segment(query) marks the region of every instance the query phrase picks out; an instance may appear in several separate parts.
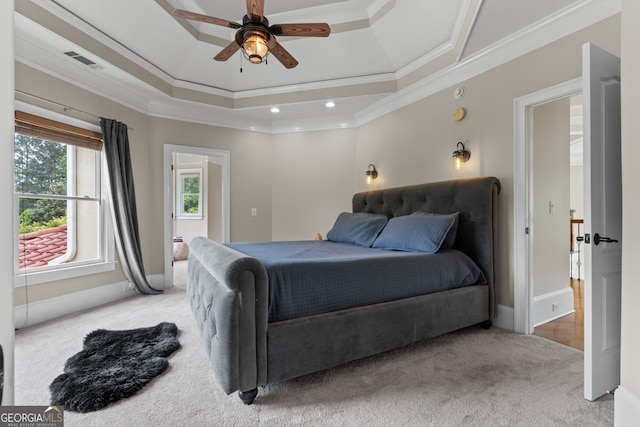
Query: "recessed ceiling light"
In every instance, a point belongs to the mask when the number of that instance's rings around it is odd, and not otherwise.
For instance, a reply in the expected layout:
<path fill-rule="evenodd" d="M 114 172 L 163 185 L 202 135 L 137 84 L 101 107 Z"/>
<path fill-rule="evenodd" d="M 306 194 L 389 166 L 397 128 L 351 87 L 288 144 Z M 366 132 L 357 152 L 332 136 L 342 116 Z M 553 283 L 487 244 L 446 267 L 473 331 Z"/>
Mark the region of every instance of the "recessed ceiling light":
<path fill-rule="evenodd" d="M 333 101 L 329 101 L 324 105 L 328 108 L 332 108 L 335 107 L 335 103 Z"/>
<path fill-rule="evenodd" d="M 278 107 L 272 107 L 270 111 L 273 113 L 277 113 L 281 111 L 280 110 Z"/>

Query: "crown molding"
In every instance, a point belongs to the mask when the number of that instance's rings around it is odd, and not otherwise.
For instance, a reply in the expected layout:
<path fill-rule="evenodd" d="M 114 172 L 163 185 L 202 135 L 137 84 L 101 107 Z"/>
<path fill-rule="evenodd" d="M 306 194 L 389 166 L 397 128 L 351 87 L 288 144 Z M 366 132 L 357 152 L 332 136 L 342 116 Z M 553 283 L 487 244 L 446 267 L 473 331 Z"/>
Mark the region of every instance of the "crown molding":
<path fill-rule="evenodd" d="M 350 116 L 311 118 L 291 121 L 268 119 L 247 119 L 243 109 L 233 109 L 176 99 L 125 73 L 108 66 L 101 70 L 94 70 L 77 64 L 57 52 L 49 52 L 29 41 L 27 35 L 21 32 L 22 25 L 16 25 L 15 52 L 17 61 L 110 100 L 151 116 L 232 128 L 271 133 L 297 132 L 357 127 L 491 69 L 621 12 L 621 0 L 586 0 L 550 18 L 531 26 L 408 87 L 390 94 L 383 99 L 370 105 Z M 214 88 L 207 88 L 207 93 L 239 99 L 313 90 L 397 81 L 399 77 L 413 68 L 407 68 L 395 73 L 309 83 L 232 93 Z M 200 86 L 174 80 L 165 74 L 162 78 L 175 87 L 206 91 Z M 117 52 L 132 60 L 134 55 L 126 49 Z M 22 20 L 32 22 L 16 13 L 16 23 Z M 113 43 L 111 39 L 103 41 L 111 48 Z M 43 0 L 33 0 L 39 3 L 48 3 Z M 418 67 L 415 62 L 407 67 Z"/>
<path fill-rule="evenodd" d="M 97 41 L 114 52 L 165 82 L 172 85 L 174 78 L 159 67 L 141 57 L 88 23 L 59 5 L 54 0 L 29 0 L 33 3 L 70 26 L 85 34 L 89 37 Z M 95 54 L 85 51 L 83 54 L 90 58 L 100 65 L 105 67 L 110 66 L 105 64 L 104 60 L 97 58 Z M 30 20 L 17 13 L 15 18 L 19 17 Z M 16 5 L 16 11 L 18 11 L 18 5 Z"/>
<path fill-rule="evenodd" d="M 356 124 L 360 126 L 459 83 L 504 64 L 512 60 L 610 17 L 621 12 L 621 0 L 588 0 L 581 3 L 582 8 L 576 6 L 563 10 L 558 14 L 498 42 L 458 63 L 444 69 L 356 113 Z"/>
<path fill-rule="evenodd" d="M 95 94 L 133 109 L 142 113 L 147 113 L 148 107 L 146 100 L 151 96 L 156 96 L 148 91 L 142 92 L 139 86 L 123 83 L 121 80 L 107 74 L 103 71 L 76 64 L 77 61 L 58 52 L 51 52 L 32 42 L 16 27 L 14 40 L 15 46 L 15 60 L 37 70 Z M 16 20 L 20 19 L 16 15 Z"/>

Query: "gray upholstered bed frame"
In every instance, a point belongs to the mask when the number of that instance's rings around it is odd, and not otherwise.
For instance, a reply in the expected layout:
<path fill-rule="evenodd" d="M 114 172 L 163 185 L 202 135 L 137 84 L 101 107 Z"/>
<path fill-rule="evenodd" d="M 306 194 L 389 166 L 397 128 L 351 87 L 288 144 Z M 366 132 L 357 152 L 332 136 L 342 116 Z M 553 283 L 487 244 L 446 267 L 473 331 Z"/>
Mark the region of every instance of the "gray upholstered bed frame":
<path fill-rule="evenodd" d="M 191 242 L 188 271 L 188 297 L 215 374 L 221 387 L 227 394 L 238 391 L 241 399 L 248 404 L 256 397 L 257 387 L 314 372 L 477 324 L 489 327 L 495 315 L 497 286 L 495 272 L 496 255 L 497 205 L 500 182 L 493 176 L 424 184 L 359 193 L 353 197 L 353 211 L 379 213 L 392 217 L 419 211 L 442 213 L 460 212 L 460 220 L 455 247 L 469 255 L 482 268 L 488 284 L 477 285 L 384 303 L 272 323 L 267 323 L 268 301 L 268 282 L 265 268 L 258 260 L 199 236 Z"/>

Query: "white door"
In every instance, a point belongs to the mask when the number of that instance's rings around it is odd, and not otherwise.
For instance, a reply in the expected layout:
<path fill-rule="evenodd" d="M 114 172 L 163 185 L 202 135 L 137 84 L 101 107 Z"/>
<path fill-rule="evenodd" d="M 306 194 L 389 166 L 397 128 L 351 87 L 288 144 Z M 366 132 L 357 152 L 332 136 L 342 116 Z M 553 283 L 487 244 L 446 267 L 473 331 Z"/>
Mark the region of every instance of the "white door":
<path fill-rule="evenodd" d="M 586 399 L 594 400 L 617 387 L 620 382 L 621 245 L 622 231 L 621 146 L 620 62 L 619 58 L 591 44 L 584 44 L 583 49 L 584 140 L 585 266 L 585 291 L 584 295 L 585 315 L 584 394 Z"/>

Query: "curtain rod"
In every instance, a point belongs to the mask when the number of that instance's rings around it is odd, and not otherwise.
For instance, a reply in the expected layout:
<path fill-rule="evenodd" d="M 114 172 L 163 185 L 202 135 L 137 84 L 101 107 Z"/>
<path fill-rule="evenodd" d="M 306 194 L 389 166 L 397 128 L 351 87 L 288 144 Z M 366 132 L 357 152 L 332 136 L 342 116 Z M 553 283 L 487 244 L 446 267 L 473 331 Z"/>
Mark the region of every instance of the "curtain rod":
<path fill-rule="evenodd" d="M 15 89 L 15 92 L 43 101 L 56 105 L 63 108 L 65 112 L 71 110 L 90 116 L 100 121 L 101 117 L 91 113 L 72 107 L 66 105 L 46 98 L 28 93 L 21 90 Z M 134 131 L 133 128 L 127 126 L 128 130 Z"/>

